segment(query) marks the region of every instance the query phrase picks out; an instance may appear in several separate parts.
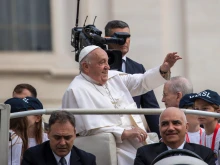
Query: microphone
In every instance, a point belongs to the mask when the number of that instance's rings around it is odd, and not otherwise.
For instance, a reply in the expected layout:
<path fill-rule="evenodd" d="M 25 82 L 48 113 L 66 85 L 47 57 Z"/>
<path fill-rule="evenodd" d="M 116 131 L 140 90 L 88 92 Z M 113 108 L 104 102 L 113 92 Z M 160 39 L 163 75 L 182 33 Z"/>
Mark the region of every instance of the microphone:
<path fill-rule="evenodd" d="M 125 39 L 121 38 L 117 38 L 113 37 L 109 38 L 104 38 L 98 35 L 90 33 L 90 35 L 95 42 L 103 44 L 110 44 L 111 43 L 120 45 L 124 45 L 126 41 Z"/>

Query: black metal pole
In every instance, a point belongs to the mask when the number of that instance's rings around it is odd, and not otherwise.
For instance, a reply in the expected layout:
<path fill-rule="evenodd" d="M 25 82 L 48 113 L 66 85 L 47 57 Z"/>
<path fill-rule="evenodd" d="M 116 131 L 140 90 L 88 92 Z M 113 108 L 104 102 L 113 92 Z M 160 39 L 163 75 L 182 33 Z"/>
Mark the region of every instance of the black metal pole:
<path fill-rule="evenodd" d="M 78 0 L 77 3 L 77 9 L 76 18 L 76 22 L 75 26 L 78 27 L 79 13 L 79 8 L 80 0 Z"/>

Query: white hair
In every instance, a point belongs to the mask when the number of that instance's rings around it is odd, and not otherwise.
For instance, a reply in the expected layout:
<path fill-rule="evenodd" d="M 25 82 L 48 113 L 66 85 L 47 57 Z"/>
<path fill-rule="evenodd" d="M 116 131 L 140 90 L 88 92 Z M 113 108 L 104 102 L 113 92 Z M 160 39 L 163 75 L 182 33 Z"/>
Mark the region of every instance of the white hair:
<path fill-rule="evenodd" d="M 187 79 L 185 77 L 179 76 L 175 76 L 177 77 L 171 77 L 171 79 L 166 83 L 169 83 L 169 88 L 170 92 L 174 93 L 181 92 L 183 97 L 186 93 L 187 94 L 193 93 L 193 86 L 191 82 Z"/>
<path fill-rule="evenodd" d="M 85 63 L 91 64 L 91 56 L 90 58 L 91 54 L 90 52 L 89 54 L 82 59 L 79 64 L 79 68 L 80 72 L 84 70 L 83 69 L 82 64 Z"/>

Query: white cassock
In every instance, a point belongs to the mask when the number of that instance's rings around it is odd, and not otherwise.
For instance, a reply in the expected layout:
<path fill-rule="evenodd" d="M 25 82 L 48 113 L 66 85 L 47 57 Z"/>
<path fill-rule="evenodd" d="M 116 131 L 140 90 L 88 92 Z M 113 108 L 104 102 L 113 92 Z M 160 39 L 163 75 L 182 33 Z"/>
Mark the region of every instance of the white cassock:
<path fill-rule="evenodd" d="M 108 109 L 106 108 L 117 109 L 132 109 L 137 108 L 136 104 L 132 97 L 134 96 L 141 95 L 153 89 L 158 87 L 166 82 L 166 81 L 161 75 L 159 71 L 159 67 L 157 67 L 147 71 L 143 74 L 133 74 L 133 75 L 111 70 L 108 73 L 109 78 L 105 85 L 96 85 L 94 81 L 89 77 L 82 73 L 80 75 L 76 76 L 67 89 L 63 97 L 62 102 L 62 108 L 81 108 L 86 109 L 99 108 Z M 136 149 L 144 145 L 137 140 L 139 139 L 133 139 L 121 140 L 121 136 L 124 130 L 124 129 L 128 130 L 135 126 L 132 121 L 134 119 L 138 126 L 143 125 L 139 115 L 75 115 L 76 123 L 76 132 L 83 136 L 93 135 L 98 133 L 105 132 L 111 132 L 115 136 L 117 147 L 118 165 L 125 165 L 133 164 L 136 153 Z"/>

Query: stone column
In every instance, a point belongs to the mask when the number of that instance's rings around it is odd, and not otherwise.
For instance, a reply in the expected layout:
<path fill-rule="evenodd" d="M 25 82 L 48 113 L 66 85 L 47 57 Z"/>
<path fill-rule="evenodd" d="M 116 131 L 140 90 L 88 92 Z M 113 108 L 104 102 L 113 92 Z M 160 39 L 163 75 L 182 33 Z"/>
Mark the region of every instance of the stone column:
<path fill-rule="evenodd" d="M 161 10 L 161 28 L 162 36 L 161 34 L 162 40 L 161 38 L 162 44 L 162 52 L 163 54 L 167 54 L 169 52 L 178 52 L 178 53 L 183 59 L 177 62 L 173 69 L 172 70 L 172 76 L 176 76 L 179 75 L 188 77 L 187 67 L 188 68 L 187 64 L 186 47 L 186 31 L 185 16 L 184 11 L 185 13 L 185 1 L 181 0 L 160 0 Z"/>
<path fill-rule="evenodd" d="M 67 21 L 71 21 L 66 19 L 66 12 L 67 14 L 66 3 L 68 2 L 64 1 L 55 0 L 51 1 L 50 0 L 51 12 L 51 21 L 52 39 L 52 46 L 54 53 L 60 55 L 67 52 L 69 44 L 70 44 L 70 33 L 71 29 L 69 29 L 69 43 L 66 39 L 66 34 Z M 75 9 L 74 11 L 76 11 Z M 75 12 L 74 13 L 75 15 Z"/>
<path fill-rule="evenodd" d="M 75 67 L 77 71 L 78 69 L 78 64 L 75 60 L 75 52 L 71 52 L 75 49 L 71 46 L 71 29 L 75 27 L 76 14 L 77 6 L 77 1 L 68 0 L 64 1 L 56 0 L 52 0 L 54 1 L 50 1 L 51 9 L 51 17 L 52 37 L 52 45 L 54 58 L 56 59 L 56 66 L 60 68 L 66 69 Z"/>

